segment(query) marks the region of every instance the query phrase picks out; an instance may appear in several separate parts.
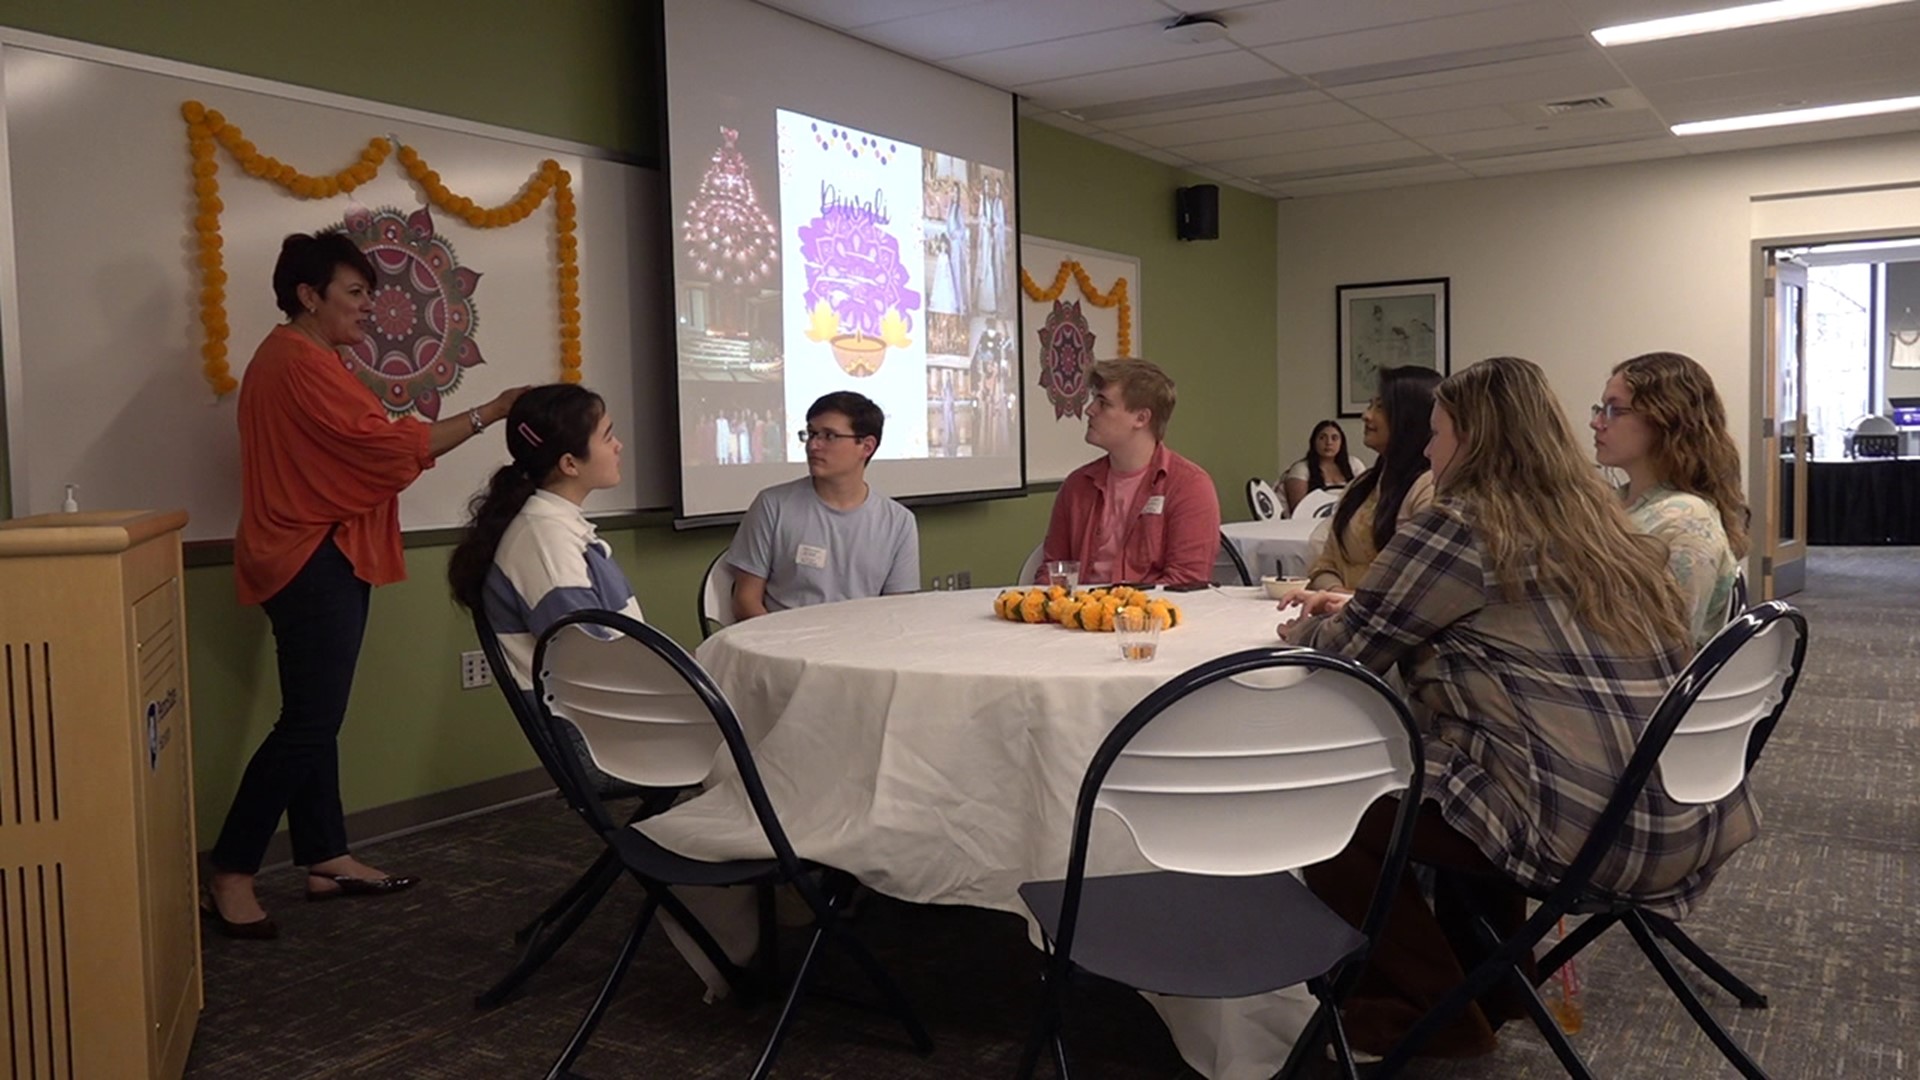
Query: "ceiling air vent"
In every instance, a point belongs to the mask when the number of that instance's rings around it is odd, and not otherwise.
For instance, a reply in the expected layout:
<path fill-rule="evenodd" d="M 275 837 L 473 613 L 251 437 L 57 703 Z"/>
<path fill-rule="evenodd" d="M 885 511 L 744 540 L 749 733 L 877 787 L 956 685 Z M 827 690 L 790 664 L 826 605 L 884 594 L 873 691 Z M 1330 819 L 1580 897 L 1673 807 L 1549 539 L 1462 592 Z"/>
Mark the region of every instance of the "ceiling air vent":
<path fill-rule="evenodd" d="M 1610 110 L 1617 106 L 1606 96 L 1590 96 L 1543 103 L 1540 106 L 1541 111 L 1550 116 L 1561 116 L 1571 114 Z"/>

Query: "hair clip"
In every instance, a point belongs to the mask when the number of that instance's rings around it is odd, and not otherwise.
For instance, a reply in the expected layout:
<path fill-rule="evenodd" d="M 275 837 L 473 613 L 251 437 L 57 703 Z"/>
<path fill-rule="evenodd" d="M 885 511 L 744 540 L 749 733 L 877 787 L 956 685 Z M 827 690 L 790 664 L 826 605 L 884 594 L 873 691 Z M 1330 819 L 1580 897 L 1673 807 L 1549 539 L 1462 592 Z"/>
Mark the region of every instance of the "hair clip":
<path fill-rule="evenodd" d="M 525 421 L 518 423 L 517 430 L 522 437 L 530 446 L 539 447 L 543 441 L 535 433 Z"/>

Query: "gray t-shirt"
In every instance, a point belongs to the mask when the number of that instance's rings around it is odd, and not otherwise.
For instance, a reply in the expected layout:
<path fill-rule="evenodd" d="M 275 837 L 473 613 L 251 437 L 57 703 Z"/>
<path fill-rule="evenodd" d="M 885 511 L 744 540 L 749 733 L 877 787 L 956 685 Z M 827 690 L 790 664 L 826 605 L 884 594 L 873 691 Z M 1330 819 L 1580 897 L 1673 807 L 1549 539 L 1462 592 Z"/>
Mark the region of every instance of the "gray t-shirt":
<path fill-rule="evenodd" d="M 768 611 L 914 591 L 918 588 L 919 560 L 917 525 L 912 513 L 896 501 L 870 489 L 867 499 L 857 508 L 842 511 L 826 505 L 815 492 L 810 477 L 766 488 L 755 497 L 730 546 L 727 562 L 739 570 L 766 579 L 765 603 Z"/>

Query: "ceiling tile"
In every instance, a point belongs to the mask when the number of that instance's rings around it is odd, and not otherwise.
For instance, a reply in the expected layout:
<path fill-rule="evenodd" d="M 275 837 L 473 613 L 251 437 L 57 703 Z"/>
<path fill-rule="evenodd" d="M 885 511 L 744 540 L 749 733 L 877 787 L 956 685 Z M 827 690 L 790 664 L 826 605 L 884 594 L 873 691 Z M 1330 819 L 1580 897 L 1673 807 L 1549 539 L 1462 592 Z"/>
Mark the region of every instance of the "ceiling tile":
<path fill-rule="evenodd" d="M 1273 45 L 1514 6 L 1518 0 L 1343 0 L 1334 4 L 1320 0 L 1283 0 L 1227 12 L 1223 17 L 1233 40 L 1247 46 Z"/>
<path fill-rule="evenodd" d="M 1483 154 L 1489 150 L 1509 148 L 1594 146 L 1646 139 L 1662 139 L 1671 137 L 1665 125 L 1649 110 L 1632 110 L 1573 115 L 1538 124 L 1516 124 L 1507 127 L 1427 137 L 1419 141 L 1435 151 L 1449 156 Z"/>
<path fill-rule="evenodd" d="M 1119 129 L 1167 124 L 1322 103 L 1332 100 L 1328 95 L 1318 90 L 1293 91 L 1177 108 L 1170 108 L 1130 113 L 1101 120 L 1102 126 Z"/>
<path fill-rule="evenodd" d="M 1323 101 L 1291 108 L 1266 110 L 1176 122 L 1125 127 L 1129 134 L 1148 143 L 1172 146 L 1290 131 L 1306 130 L 1365 120 L 1364 116 L 1349 106 L 1337 102 Z"/>
<path fill-rule="evenodd" d="M 1285 181 L 1270 185 L 1287 196 L 1301 198 L 1355 191 L 1372 190 L 1471 179 L 1472 175 L 1457 166 L 1445 163 L 1390 169 L 1384 169 L 1343 175 Z"/>
<path fill-rule="evenodd" d="M 1677 139 L 1669 138 L 1662 140 L 1649 140 L 1610 146 L 1551 150 L 1459 162 L 1460 166 L 1476 176 L 1491 176 L 1595 166 L 1685 156 L 1685 150 Z"/>
<path fill-rule="evenodd" d="M 1509 109 L 1497 106 L 1478 106 L 1396 118 L 1391 122 L 1394 129 L 1411 138 L 1422 139 L 1432 136 L 1510 127 L 1516 124 L 1515 115 Z"/>
<path fill-rule="evenodd" d="M 1909 3 L 1833 16 L 1607 49 L 1607 57 L 1634 81 L 1655 84 L 1679 82 L 1706 74 L 1769 71 L 1791 79 L 1802 64 L 1815 62 L 1914 67 L 1920 44 L 1920 6 Z"/>
<path fill-rule="evenodd" d="M 1138 24 L 1162 24 L 1172 21 L 1173 15 L 1157 0 L 1047 0 L 1043 4 L 1025 0 L 992 0 L 982 3 L 863 26 L 859 37 L 923 59 L 940 60 L 976 53 L 1039 43 Z"/>
<path fill-rule="evenodd" d="M 1391 129 L 1377 123 L 1367 122 L 1296 132 L 1286 132 L 1174 147 L 1197 162 L 1218 163 L 1375 143 L 1404 142 L 1403 138 Z"/>
<path fill-rule="evenodd" d="M 1222 87 L 1274 78 L 1283 74 L 1250 53 L 1239 51 L 1144 66 L 1123 71 L 1028 83 L 1012 89 L 1047 107 L 1062 109 Z"/>
<path fill-rule="evenodd" d="M 1419 21 L 1260 48 L 1258 53 L 1293 73 L 1312 74 L 1336 69 L 1411 60 L 1451 52 L 1579 36 L 1580 30 L 1558 4 L 1529 4 Z"/>
<path fill-rule="evenodd" d="M 979 6 L 985 0 L 758 0 L 763 4 L 832 28 L 846 30 L 899 18 L 925 15 L 959 8 Z"/>
<path fill-rule="evenodd" d="M 1439 163 L 1439 158 L 1426 148 L 1407 140 L 1306 151 L 1217 163 L 1218 167 L 1267 182 L 1273 177 L 1328 172 L 1359 166 L 1378 165 L 1389 162 L 1406 165 Z"/>
<path fill-rule="evenodd" d="M 941 62 L 945 68 L 1001 87 L 1127 68 L 1236 50 L 1232 42 L 1224 41 L 1189 46 L 1167 40 L 1158 24 L 1142 24 L 1035 44 L 956 57 Z"/>
<path fill-rule="evenodd" d="M 1347 96 L 1335 90 L 1335 95 L 1367 115 L 1384 120 L 1406 116 L 1484 106 L 1502 106 L 1590 96 L 1621 88 L 1622 78 L 1603 63 L 1582 61 L 1564 64 L 1559 69 L 1530 74 L 1451 83 L 1430 88 L 1385 94 Z"/>

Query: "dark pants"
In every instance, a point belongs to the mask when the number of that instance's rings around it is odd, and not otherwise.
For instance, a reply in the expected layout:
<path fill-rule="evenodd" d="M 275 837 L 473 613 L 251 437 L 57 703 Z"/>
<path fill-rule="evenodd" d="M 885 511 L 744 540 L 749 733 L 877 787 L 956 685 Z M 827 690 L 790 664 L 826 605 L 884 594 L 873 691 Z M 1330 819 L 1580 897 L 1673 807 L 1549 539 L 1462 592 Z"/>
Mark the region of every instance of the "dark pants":
<path fill-rule="evenodd" d="M 217 871 L 256 873 L 284 811 L 287 819 L 294 863 L 308 867 L 349 852 L 340 797 L 337 735 L 344 719 L 369 609 L 370 586 L 356 577 L 351 564 L 329 535 L 291 582 L 262 605 L 274 632 L 282 704 L 277 723 L 250 760 L 210 858 Z"/>
<path fill-rule="evenodd" d="M 1381 1055 L 1390 1050 L 1418 1019 L 1465 978 L 1465 970 L 1477 965 L 1485 953 L 1471 933 L 1470 914 L 1444 889 L 1430 908 L 1410 872 L 1395 893 L 1385 923 L 1344 1011 L 1349 1038 L 1355 1047 Z M 1472 902 L 1502 937 L 1517 931 L 1526 915 L 1526 896 L 1500 873 L 1471 840 L 1448 825 L 1435 804 L 1423 801 L 1410 844 L 1412 858 L 1450 875 L 1471 894 Z M 1332 859 L 1303 870 L 1306 883 L 1328 906 L 1357 927 L 1363 920 L 1386 854 L 1398 808 L 1397 799 L 1382 799 L 1365 813 L 1348 848 Z M 1499 1021 L 1521 1015 L 1517 989 L 1501 987 L 1467 1009 L 1423 1047 L 1422 1054 L 1446 1057 L 1468 1057 L 1491 1052 L 1496 1046 L 1493 1029 Z"/>

